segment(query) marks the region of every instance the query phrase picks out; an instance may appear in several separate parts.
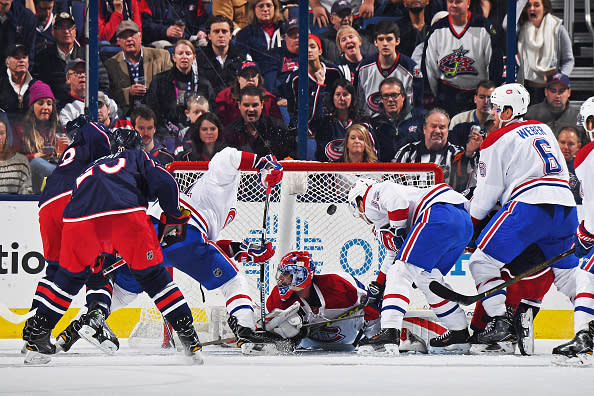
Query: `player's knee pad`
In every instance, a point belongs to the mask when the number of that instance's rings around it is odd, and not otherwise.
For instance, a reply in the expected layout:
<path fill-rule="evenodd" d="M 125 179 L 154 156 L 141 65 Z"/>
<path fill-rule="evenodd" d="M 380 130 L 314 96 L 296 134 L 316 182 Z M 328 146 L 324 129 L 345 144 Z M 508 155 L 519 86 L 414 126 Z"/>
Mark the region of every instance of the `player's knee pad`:
<path fill-rule="evenodd" d="M 469 267 L 473 278 L 476 284 L 482 283 L 490 279 L 501 276 L 501 268 L 506 264 L 484 253 L 481 249 L 477 249 L 470 258 Z"/>
<path fill-rule="evenodd" d="M 577 267 L 567 269 L 553 268 L 554 280 L 555 287 L 562 293 L 568 297 L 573 301 L 575 297 L 576 293 L 576 286 L 577 278 L 581 277 L 579 273 L 583 271 Z"/>

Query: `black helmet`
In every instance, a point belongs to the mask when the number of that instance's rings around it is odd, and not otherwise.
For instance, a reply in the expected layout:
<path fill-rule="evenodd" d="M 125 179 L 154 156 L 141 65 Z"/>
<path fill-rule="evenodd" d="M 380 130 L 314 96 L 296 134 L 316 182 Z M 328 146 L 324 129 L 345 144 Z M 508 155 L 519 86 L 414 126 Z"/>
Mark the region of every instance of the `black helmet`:
<path fill-rule="evenodd" d="M 144 143 L 142 138 L 138 132 L 134 129 L 122 128 L 118 128 L 113 131 L 110 139 L 111 145 L 111 152 L 114 154 L 122 151 L 126 149 L 133 149 L 144 150 Z"/>
<path fill-rule="evenodd" d="M 92 120 L 85 114 L 81 114 L 76 118 L 72 120 L 67 122 L 66 127 L 66 131 L 68 135 L 72 138 L 73 138 L 80 128 Z"/>

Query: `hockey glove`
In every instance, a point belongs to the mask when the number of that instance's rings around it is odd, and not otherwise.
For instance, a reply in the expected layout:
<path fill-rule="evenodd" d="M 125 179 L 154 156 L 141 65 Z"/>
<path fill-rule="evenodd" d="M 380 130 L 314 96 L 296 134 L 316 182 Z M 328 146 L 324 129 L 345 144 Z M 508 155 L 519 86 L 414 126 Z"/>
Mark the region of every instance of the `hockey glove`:
<path fill-rule="evenodd" d="M 181 216 L 170 214 L 163 212 L 160 217 L 160 222 L 158 226 L 158 237 L 161 244 L 162 248 L 166 248 L 175 243 L 185 240 L 187 229 L 187 224 L 190 218 L 190 213 L 187 209 L 180 207 Z"/>
<path fill-rule="evenodd" d="M 394 229 L 393 227 L 388 229 L 379 229 L 379 233 L 378 237 L 386 249 L 397 252 L 399 251 L 403 244 L 405 239 L 405 229 L 403 228 Z"/>
<path fill-rule="evenodd" d="M 295 337 L 300 333 L 303 323 L 303 319 L 300 313 L 300 305 L 297 301 L 286 309 L 283 310 L 278 308 L 274 309 L 273 311 L 266 315 L 266 329 L 275 333 L 286 339 Z"/>
<path fill-rule="evenodd" d="M 249 243 L 245 239 L 240 245 L 240 251 L 234 255 L 235 260 L 242 262 L 247 262 L 262 263 L 268 261 L 275 253 L 274 249 L 271 242 L 268 242 L 264 245 L 257 243 Z"/>
<path fill-rule="evenodd" d="M 385 286 L 376 281 L 372 281 L 368 286 L 367 295 L 367 300 L 363 309 L 365 314 L 364 317 L 365 321 L 369 321 L 373 320 L 378 319 L 380 315 L 382 299 Z"/>
<path fill-rule="evenodd" d="M 260 158 L 257 162 L 255 166 L 259 173 L 260 184 L 261 183 L 263 187 L 267 189 L 277 185 L 281 182 L 283 175 L 283 169 L 281 164 L 276 160 L 275 156 L 271 155 L 269 155 Z"/>
<path fill-rule="evenodd" d="M 579 259 L 589 254 L 590 251 L 594 245 L 594 236 L 588 232 L 584 226 L 583 220 L 578 227 L 573 239 L 574 244 L 575 248 L 575 254 Z"/>

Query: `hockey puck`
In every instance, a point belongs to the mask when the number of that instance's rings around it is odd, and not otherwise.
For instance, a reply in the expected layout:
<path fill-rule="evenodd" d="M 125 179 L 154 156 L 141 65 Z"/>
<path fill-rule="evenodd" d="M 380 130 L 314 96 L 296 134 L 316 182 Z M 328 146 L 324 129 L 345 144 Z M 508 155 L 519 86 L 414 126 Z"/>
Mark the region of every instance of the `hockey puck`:
<path fill-rule="evenodd" d="M 332 215 L 336 212 L 337 206 L 335 204 L 331 204 L 327 209 L 327 213 L 328 215 Z"/>

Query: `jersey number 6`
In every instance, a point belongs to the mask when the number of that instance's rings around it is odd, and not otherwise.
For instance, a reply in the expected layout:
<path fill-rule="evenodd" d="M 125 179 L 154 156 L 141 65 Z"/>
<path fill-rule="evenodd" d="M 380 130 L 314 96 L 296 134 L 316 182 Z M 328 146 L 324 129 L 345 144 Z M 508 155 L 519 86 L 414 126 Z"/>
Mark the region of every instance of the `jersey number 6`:
<path fill-rule="evenodd" d="M 539 138 L 534 140 L 533 145 L 536 150 L 539 154 L 544 164 L 544 174 L 546 175 L 559 173 L 563 170 L 562 166 L 558 161 L 552 152 L 551 146 L 547 140 L 543 138 Z"/>

